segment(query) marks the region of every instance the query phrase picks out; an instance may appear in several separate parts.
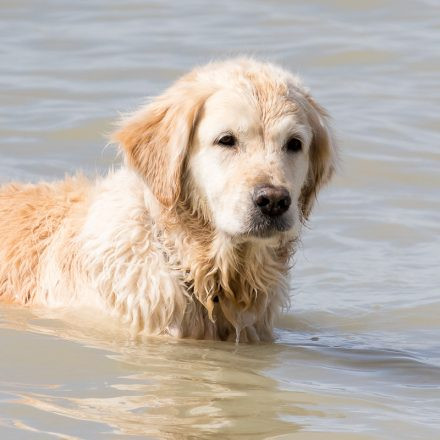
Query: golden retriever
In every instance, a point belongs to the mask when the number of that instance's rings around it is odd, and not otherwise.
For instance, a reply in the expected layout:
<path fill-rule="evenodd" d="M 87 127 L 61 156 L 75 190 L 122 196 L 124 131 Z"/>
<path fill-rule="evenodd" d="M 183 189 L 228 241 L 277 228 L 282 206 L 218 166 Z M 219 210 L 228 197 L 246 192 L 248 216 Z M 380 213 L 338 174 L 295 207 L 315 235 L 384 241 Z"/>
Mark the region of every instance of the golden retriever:
<path fill-rule="evenodd" d="M 113 139 L 120 144 L 125 157 L 125 165 L 101 179 L 92 181 L 80 176 L 52 183 L 6 185 L 0 188 L 0 300 L 20 304 L 69 308 L 85 305 L 123 320 L 134 334 L 156 335 L 219 340 L 272 341 L 274 316 L 288 303 L 287 272 L 302 226 L 310 214 L 317 192 L 332 176 L 337 155 L 326 112 L 313 99 L 298 78 L 275 65 L 246 58 L 240 58 L 210 64 L 195 69 L 181 78 L 160 96 L 122 121 Z"/>

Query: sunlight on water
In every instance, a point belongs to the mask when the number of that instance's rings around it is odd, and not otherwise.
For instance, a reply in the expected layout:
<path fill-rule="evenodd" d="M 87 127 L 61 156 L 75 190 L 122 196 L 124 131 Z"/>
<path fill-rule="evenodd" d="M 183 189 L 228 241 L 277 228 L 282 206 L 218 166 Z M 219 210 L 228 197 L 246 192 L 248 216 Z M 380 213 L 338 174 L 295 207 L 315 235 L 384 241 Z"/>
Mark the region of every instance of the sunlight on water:
<path fill-rule="evenodd" d="M 274 60 L 300 74 L 332 116 L 342 152 L 341 168 L 332 185 L 322 193 L 311 222 L 304 235 L 291 278 L 293 309 L 279 320 L 276 344 L 251 345 L 163 339 L 130 340 L 121 329 L 82 315 L 57 319 L 45 313 L 0 306 L 0 437 L 7 439 L 159 438 L 172 439 L 242 438 L 261 439 L 434 439 L 440 437 L 440 272 L 440 157 L 439 88 L 440 6 L 437 1 L 285 1 L 197 2 L 145 1 L 36 2 L 3 1 L 0 7 L 0 45 L 2 52 L 0 79 L 0 182 L 61 177 L 80 168 L 91 174 L 102 172 L 115 162 L 115 150 L 103 147 L 117 113 L 132 110 L 148 96 L 157 94 L 184 71 L 213 58 L 245 53 Z"/>

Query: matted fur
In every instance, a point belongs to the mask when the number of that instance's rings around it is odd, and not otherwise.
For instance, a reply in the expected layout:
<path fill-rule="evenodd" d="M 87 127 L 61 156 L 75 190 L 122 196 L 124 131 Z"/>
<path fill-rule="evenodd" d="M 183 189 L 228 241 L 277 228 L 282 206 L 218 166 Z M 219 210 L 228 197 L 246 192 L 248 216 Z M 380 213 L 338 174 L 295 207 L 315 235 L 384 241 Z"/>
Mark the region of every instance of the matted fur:
<path fill-rule="evenodd" d="M 135 334 L 160 335 L 212 339 L 250 341 L 271 340 L 274 317 L 288 303 L 287 272 L 302 223 L 309 217 L 317 192 L 330 178 L 334 170 L 336 151 L 325 112 L 312 98 L 296 77 L 276 66 L 247 59 L 235 59 L 200 67 L 180 79 L 161 96 L 122 121 L 114 136 L 125 154 L 126 165 L 96 182 L 80 176 L 60 182 L 33 185 L 13 184 L 0 187 L 0 300 L 22 304 L 52 307 L 70 307 L 84 305 L 123 319 Z M 293 228 L 260 238 L 246 231 L 250 216 L 246 211 L 253 186 L 266 183 L 287 186 L 291 192 Z M 219 145 L 207 145 L 205 132 L 211 130 L 213 111 L 222 111 L 223 101 L 233 105 L 224 114 L 237 112 L 237 119 L 242 118 L 238 130 L 244 140 L 235 152 L 221 150 Z M 298 129 L 303 138 L 304 150 L 296 156 L 287 156 L 281 145 L 286 123 L 290 131 Z M 210 184 L 209 170 L 199 168 L 214 154 L 212 177 L 221 191 Z M 232 198 L 239 209 L 228 206 Z M 228 178 L 221 170 L 232 170 Z M 290 162 L 296 171 L 288 170 Z"/>

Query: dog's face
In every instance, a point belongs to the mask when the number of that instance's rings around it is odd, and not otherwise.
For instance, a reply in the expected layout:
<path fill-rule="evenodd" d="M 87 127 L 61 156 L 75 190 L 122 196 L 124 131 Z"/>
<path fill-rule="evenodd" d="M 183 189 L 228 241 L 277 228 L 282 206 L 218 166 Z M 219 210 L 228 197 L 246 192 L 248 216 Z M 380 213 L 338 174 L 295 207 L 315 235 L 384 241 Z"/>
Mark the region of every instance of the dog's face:
<path fill-rule="evenodd" d="M 308 155 L 312 136 L 312 132 L 305 115 L 297 105 L 285 96 L 278 96 L 274 94 L 270 102 L 259 102 L 254 96 L 232 89 L 224 89 L 216 92 L 206 100 L 202 113 L 197 122 L 188 161 L 189 173 L 195 187 L 205 201 L 216 228 L 232 236 L 265 238 L 288 232 L 297 235 L 300 223 L 300 210 L 299 203 L 301 192 L 307 177 L 309 159 Z"/>
<path fill-rule="evenodd" d="M 285 71 L 270 64 L 246 60 L 233 60 L 200 68 L 181 79 L 160 97 L 125 121 L 116 138 L 123 146 L 129 163 L 144 176 L 157 200 L 166 207 L 171 208 L 181 200 L 190 201 L 192 209 L 209 220 L 216 230 L 231 236 L 246 239 L 265 239 L 285 234 L 294 237 L 298 235 L 302 221 L 307 218 L 318 190 L 331 176 L 335 160 L 335 150 L 327 124 L 325 113 L 309 95 L 297 79 Z"/>

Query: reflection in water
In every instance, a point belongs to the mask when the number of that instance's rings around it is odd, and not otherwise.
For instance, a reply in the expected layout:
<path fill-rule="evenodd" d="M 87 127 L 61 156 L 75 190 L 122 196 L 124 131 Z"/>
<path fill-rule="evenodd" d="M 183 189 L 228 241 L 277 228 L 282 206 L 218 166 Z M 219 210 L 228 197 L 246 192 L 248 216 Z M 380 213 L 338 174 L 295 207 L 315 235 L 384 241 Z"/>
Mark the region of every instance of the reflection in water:
<path fill-rule="evenodd" d="M 16 329 L 61 336 L 64 341 L 75 341 L 86 345 L 93 341 L 94 349 L 112 352 L 97 360 L 97 368 L 103 370 L 100 364 L 104 362 L 109 378 L 109 383 L 99 383 L 81 392 L 69 390 L 69 386 L 45 385 L 30 393 L 20 385 L 15 392 L 19 398 L 18 403 L 37 410 L 75 419 L 104 424 L 112 427 L 113 431 L 125 434 L 159 436 L 163 438 L 208 438 L 217 434 L 220 430 L 225 435 L 239 432 L 252 438 L 267 438 L 272 432 L 283 433 L 294 433 L 298 425 L 288 420 L 289 416 L 306 416 L 325 417 L 324 412 L 306 408 L 311 402 L 305 404 L 300 393 L 288 393 L 278 389 L 278 382 L 265 373 L 277 364 L 280 347 L 269 344 L 263 347 L 256 359 L 254 347 L 208 342 L 163 340 L 158 338 L 124 344 L 122 338 L 114 340 L 96 330 L 92 331 L 93 336 L 73 325 L 61 328 L 36 325 L 26 316 L 21 321 L 13 317 Z M 60 356 L 57 368 L 74 369 L 82 362 L 78 359 L 71 366 Z M 28 358 L 30 379 L 35 364 Z M 48 345 L 64 345 L 66 342 L 52 342 Z M 82 350 L 75 348 L 80 356 Z M 84 377 L 91 377 L 83 372 Z M 244 419 L 250 423 L 243 424 Z"/>
<path fill-rule="evenodd" d="M 183 438 L 227 438 L 241 435 L 245 438 L 266 439 L 276 433 L 288 438 L 295 433 L 305 435 L 313 425 L 313 431 L 322 430 L 351 438 L 370 438 L 368 432 L 352 433 L 362 427 L 361 417 L 351 417 L 349 430 L 344 424 L 347 409 L 355 412 L 393 416 L 407 390 L 401 387 L 423 387 L 411 391 L 413 397 L 434 398 L 440 379 L 440 368 L 428 365 L 398 350 L 383 351 L 359 348 L 359 342 L 351 348 L 340 339 L 314 341 L 303 332 L 296 332 L 296 341 L 289 330 L 281 331 L 279 344 L 237 345 L 230 343 L 152 338 L 133 342 L 114 328 L 104 332 L 105 324 L 95 320 L 78 322 L 77 318 L 67 315 L 63 321 L 50 320 L 45 316 L 34 316 L 19 309 L 2 308 L 0 334 L 4 340 L 13 342 L 2 349 L 10 365 L 1 366 L 1 377 L 11 378 L 8 383 L 0 382 L 0 389 L 7 393 L 5 417 L 8 425 L 47 433 L 55 431 L 44 426 L 48 414 L 75 438 L 81 431 L 68 420 L 81 421 L 97 439 L 110 431 L 115 435 L 178 439 Z M 425 408 L 419 418 L 424 421 L 437 417 L 432 409 Z M 394 391 L 380 396 L 381 384 Z M 402 430 L 407 421 L 402 417 Z M 20 362 L 21 370 L 15 368 Z"/>

